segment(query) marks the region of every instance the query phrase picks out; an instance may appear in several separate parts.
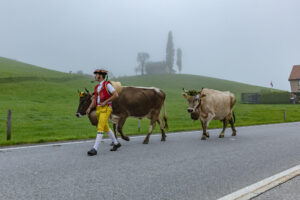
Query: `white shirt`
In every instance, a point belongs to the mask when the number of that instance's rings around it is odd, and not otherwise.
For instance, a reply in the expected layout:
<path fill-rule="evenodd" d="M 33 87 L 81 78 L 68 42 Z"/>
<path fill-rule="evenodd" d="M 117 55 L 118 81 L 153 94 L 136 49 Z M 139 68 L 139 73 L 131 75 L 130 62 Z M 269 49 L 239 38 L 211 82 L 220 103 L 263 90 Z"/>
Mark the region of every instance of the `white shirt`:
<path fill-rule="evenodd" d="M 115 90 L 113 86 L 109 83 L 108 82 L 107 87 L 108 91 L 112 94 Z M 101 81 L 97 89 L 97 93 L 99 93 L 101 91 L 103 84 L 104 80 L 102 81 Z M 100 95 L 98 95 L 97 98 L 97 104 L 101 103 L 100 102 Z"/>

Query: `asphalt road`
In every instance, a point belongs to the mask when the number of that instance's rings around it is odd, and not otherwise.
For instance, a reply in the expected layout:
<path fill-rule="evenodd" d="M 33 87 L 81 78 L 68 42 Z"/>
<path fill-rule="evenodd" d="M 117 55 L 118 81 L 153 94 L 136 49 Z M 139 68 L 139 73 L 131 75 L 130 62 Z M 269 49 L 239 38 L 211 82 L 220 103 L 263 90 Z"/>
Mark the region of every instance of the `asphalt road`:
<path fill-rule="evenodd" d="M 144 137 L 131 138 L 130 142 L 122 141 L 122 147 L 116 152 L 110 152 L 109 140 L 101 144 L 98 155 L 90 158 L 85 154 L 92 146 L 95 141 L 90 141 L 65 145 L 51 145 L 42 147 L 15 149 L 0 149 L 0 200 L 27 199 L 33 200 L 42 199 L 73 199 L 104 200 L 108 199 L 137 200 L 149 199 L 153 200 L 216 199 L 264 179 L 285 170 L 300 164 L 300 123 L 289 123 L 246 127 L 237 127 L 237 137 L 231 137 L 231 130 L 228 128 L 223 139 L 218 138 L 219 130 L 209 130 L 211 137 L 205 141 L 200 140 L 203 131 L 168 134 L 166 142 L 160 142 L 160 135 L 152 135 L 148 145 L 142 144 Z"/>

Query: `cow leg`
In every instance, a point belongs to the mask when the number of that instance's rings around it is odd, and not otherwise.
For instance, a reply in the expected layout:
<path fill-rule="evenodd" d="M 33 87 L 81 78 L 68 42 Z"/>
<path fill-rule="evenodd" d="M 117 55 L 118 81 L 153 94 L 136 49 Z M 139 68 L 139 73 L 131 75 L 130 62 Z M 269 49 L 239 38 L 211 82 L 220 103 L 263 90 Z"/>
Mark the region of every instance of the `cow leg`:
<path fill-rule="evenodd" d="M 236 130 L 234 126 L 234 123 L 232 119 L 230 119 L 229 122 L 231 124 L 232 132 L 232 136 L 236 136 Z"/>
<path fill-rule="evenodd" d="M 166 141 L 166 135 L 164 130 L 164 126 L 160 117 L 159 116 L 157 121 L 160 126 L 161 132 L 162 132 L 162 136 L 161 141 Z"/>
<path fill-rule="evenodd" d="M 125 136 L 123 133 L 122 128 L 126 120 L 126 117 L 121 117 L 118 122 L 117 129 L 120 134 L 121 134 L 121 138 L 124 140 L 129 141 L 130 140 L 129 137 Z"/>
<path fill-rule="evenodd" d="M 206 124 L 205 130 L 206 131 L 202 133 L 208 138 L 210 137 L 209 132 L 207 130 L 207 126 Z M 203 123 L 202 126 L 203 128 Z M 201 123 L 202 123 L 202 122 L 201 121 Z"/>
<path fill-rule="evenodd" d="M 203 132 L 201 140 L 206 140 L 206 138 L 209 138 L 209 133 L 206 131 L 207 127 L 205 123 L 201 120 L 200 121 L 202 126 Z"/>
<path fill-rule="evenodd" d="M 113 123 L 113 129 L 116 139 L 118 139 L 118 137 L 116 129 L 116 125 L 117 124 Z"/>
<path fill-rule="evenodd" d="M 116 124 L 114 122 L 113 125 L 113 131 L 116 139 L 118 139 L 116 128 Z M 114 144 L 113 141 L 110 145 L 111 146 L 115 145 Z"/>
<path fill-rule="evenodd" d="M 200 118 L 202 124 L 203 130 L 203 134 L 201 140 L 206 140 L 206 137 L 210 138 L 209 137 L 209 133 L 207 132 L 207 128 L 210 122 L 214 117 L 214 115 L 209 113 L 207 116 L 207 118 L 202 121 Z"/>
<path fill-rule="evenodd" d="M 155 126 L 156 120 L 155 121 L 152 117 L 150 124 L 149 130 L 147 135 L 143 142 L 143 144 L 148 144 L 149 143 L 149 139 L 152 132 Z"/>
<path fill-rule="evenodd" d="M 225 119 L 221 121 L 223 121 L 223 129 L 219 136 L 219 138 L 224 138 L 224 134 L 228 123 L 229 122 Z"/>
<path fill-rule="evenodd" d="M 207 128 L 206 122 L 204 122 L 201 120 L 200 120 L 202 125 L 203 133 L 201 139 L 202 140 L 206 140 L 207 134 L 208 136 L 209 138 L 209 135 L 206 130 Z"/>

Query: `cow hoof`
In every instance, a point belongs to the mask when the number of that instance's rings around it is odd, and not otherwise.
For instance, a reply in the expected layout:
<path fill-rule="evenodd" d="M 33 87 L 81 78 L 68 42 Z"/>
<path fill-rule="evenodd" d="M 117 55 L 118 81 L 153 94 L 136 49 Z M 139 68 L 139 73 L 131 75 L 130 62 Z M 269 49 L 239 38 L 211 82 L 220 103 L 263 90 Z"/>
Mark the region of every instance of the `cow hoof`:
<path fill-rule="evenodd" d="M 235 132 L 231 134 L 233 135 L 231 136 L 236 136 L 236 132 Z"/>
<path fill-rule="evenodd" d="M 126 141 L 130 141 L 129 137 L 125 136 L 121 138 Z"/>
<path fill-rule="evenodd" d="M 162 140 L 163 142 L 167 140 L 165 138 L 161 138 L 161 142 Z"/>
<path fill-rule="evenodd" d="M 224 135 L 219 135 L 219 138 L 224 138 Z"/>
<path fill-rule="evenodd" d="M 202 136 L 201 139 L 202 140 L 206 140 L 206 136 Z"/>
<path fill-rule="evenodd" d="M 210 136 L 208 132 L 204 134 L 208 139 Z"/>
<path fill-rule="evenodd" d="M 150 142 L 148 141 L 144 141 L 143 144 L 148 144 Z"/>

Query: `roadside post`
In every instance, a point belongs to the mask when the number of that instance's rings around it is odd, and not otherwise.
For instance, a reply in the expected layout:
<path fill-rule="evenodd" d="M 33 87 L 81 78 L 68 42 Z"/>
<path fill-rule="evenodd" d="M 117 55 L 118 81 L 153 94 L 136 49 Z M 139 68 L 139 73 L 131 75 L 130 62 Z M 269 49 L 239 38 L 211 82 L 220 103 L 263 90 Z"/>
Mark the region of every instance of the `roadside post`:
<path fill-rule="evenodd" d="M 7 140 L 10 140 L 11 138 L 11 111 L 9 108 L 7 118 Z"/>
<path fill-rule="evenodd" d="M 138 132 L 140 132 L 141 126 L 141 119 L 139 119 L 138 124 Z"/>

